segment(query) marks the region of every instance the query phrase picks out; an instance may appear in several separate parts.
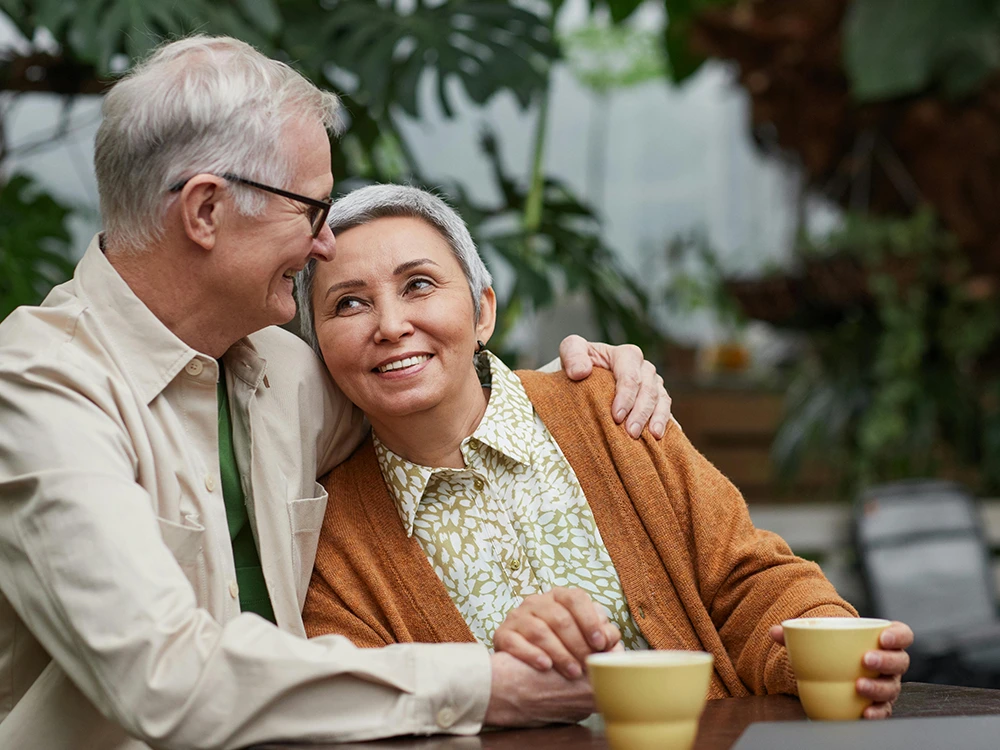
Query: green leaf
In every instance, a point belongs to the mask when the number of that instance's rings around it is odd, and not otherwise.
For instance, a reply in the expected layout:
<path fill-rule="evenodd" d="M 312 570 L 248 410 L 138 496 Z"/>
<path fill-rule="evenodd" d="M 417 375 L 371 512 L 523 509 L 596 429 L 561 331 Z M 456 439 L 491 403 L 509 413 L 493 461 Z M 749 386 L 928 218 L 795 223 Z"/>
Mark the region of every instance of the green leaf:
<path fill-rule="evenodd" d="M 664 0 L 668 16 L 667 24 L 664 30 L 664 45 L 669 66 L 669 74 L 674 83 L 680 83 L 691 77 L 704 62 L 705 58 L 691 48 L 690 41 L 696 19 L 699 13 L 716 6 L 727 6 L 736 4 L 736 0 Z"/>
<path fill-rule="evenodd" d="M 844 26 L 844 66 L 852 85 L 852 93 L 859 101 L 870 101 L 912 95 L 939 84 L 946 92 L 961 95 L 974 92 L 991 73 L 1000 67 L 1000 23 L 993 3 L 975 0 L 856 0 L 850 5 Z"/>
<path fill-rule="evenodd" d="M 70 210 L 45 193 L 28 176 L 15 174 L 0 189 L 0 319 L 5 318 L 16 306 L 38 303 L 54 284 L 64 281 L 71 275 L 73 266 L 68 225 Z"/>
<path fill-rule="evenodd" d="M 482 104 L 503 89 L 512 92 L 522 106 L 527 106 L 538 91 L 544 89 L 548 67 L 560 52 L 549 31 L 547 18 L 500 0 L 458 0 L 432 5 L 418 3 L 406 14 L 390 6 L 353 0 L 341 0 L 332 5 L 314 43 L 328 54 L 328 61 L 358 77 L 357 97 L 365 99 L 376 113 L 384 112 L 391 104 L 402 101 L 406 111 L 412 114 L 417 108 L 414 88 L 427 70 L 436 73 L 439 105 L 448 117 L 453 110 L 447 91 L 447 81 L 458 80 L 472 100 Z"/>

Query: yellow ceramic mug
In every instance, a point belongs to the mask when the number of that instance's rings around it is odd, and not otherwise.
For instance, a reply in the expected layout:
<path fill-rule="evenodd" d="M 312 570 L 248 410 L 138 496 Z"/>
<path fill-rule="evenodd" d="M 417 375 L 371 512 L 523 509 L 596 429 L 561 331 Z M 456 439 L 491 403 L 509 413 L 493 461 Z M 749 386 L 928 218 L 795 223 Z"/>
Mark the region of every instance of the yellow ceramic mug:
<path fill-rule="evenodd" d="M 800 700 L 808 717 L 817 720 L 857 720 L 872 702 L 856 693 L 856 680 L 861 677 L 875 677 L 877 673 L 864 667 L 862 661 L 865 652 L 879 648 L 879 635 L 890 624 L 889 620 L 866 618 L 802 618 L 783 621 L 785 642 L 798 685 Z"/>
<path fill-rule="evenodd" d="M 702 652 L 679 651 L 635 651 L 594 654 L 587 658 L 587 667 L 597 706 L 604 719 L 606 737 L 612 750 L 690 750 L 698 730 L 698 721 L 705 704 L 713 663 L 713 655 Z"/>

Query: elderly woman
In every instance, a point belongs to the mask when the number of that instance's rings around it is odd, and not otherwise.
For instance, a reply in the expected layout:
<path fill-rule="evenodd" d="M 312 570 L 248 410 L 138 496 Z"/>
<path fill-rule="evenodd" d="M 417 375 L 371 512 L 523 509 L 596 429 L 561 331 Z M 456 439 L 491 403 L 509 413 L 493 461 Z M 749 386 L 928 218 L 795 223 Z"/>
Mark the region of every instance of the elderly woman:
<path fill-rule="evenodd" d="M 479 641 L 492 648 L 504 627 L 516 632 L 524 600 L 536 607 L 542 592 L 581 590 L 606 610 L 628 649 L 702 649 L 715 655 L 711 697 L 796 691 L 777 623 L 799 616 L 857 616 L 813 564 L 794 556 L 778 536 L 753 528 L 740 493 L 690 445 L 678 425 L 671 422 L 662 440 L 631 440 L 606 413 L 614 384 L 600 373 L 576 384 L 560 373 L 512 372 L 484 348 L 496 320 L 496 299 L 488 273 L 462 220 L 441 199 L 412 187 L 380 185 L 358 190 L 335 203 L 329 218 L 338 243 L 334 262 L 309 266 L 299 280 L 300 307 L 306 328 L 337 384 L 371 421 L 372 437 L 324 480 L 330 495 L 304 615 L 308 634 L 341 633 L 362 647 L 404 642 Z M 884 677 L 859 683 L 858 690 L 876 700 L 869 717 L 887 716 L 898 693 L 911 633 L 900 624 L 887 630 L 882 649 L 867 655 Z M 527 654 L 536 653 L 526 642 L 538 634 L 527 627 L 505 639 Z M 616 633 L 591 639 L 593 647 L 607 648 L 618 639 Z M 536 669 L 552 665 L 537 657 Z"/>

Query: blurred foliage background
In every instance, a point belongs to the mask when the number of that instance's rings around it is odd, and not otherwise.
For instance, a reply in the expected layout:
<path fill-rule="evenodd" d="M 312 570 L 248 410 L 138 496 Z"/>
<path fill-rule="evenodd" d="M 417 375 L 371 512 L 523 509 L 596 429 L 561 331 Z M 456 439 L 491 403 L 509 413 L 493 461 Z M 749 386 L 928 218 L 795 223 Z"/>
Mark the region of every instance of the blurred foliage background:
<path fill-rule="evenodd" d="M 958 472 L 988 491 L 1000 490 L 1000 386 L 997 301 L 1000 245 L 1000 0 L 649 0 L 665 9 L 666 22 L 656 34 L 630 23 L 643 4 L 637 0 L 589 0 L 591 22 L 569 35 L 557 33 L 564 0 L 174 0 L 0 0 L 0 10 L 23 40 L 0 51 L 0 316 L 35 301 L 72 271 L 68 207 L 8 166 L 11 158 L 59 139 L 63 130 L 11 148 L 4 121 L 22 96 L 38 91 L 62 97 L 68 114 L 73 98 L 97 94 L 160 40 L 193 32 L 234 35 L 296 66 L 318 84 L 341 93 L 351 121 L 346 136 L 332 144 L 338 186 L 344 190 L 366 181 L 405 181 L 442 189 L 468 220 L 489 264 L 512 280 L 501 295 L 503 315 L 494 344 L 513 357 L 504 340 L 524 314 L 548 310 L 567 291 L 584 295 L 605 340 L 635 342 L 658 358 L 665 338 L 652 309 L 662 304 L 675 313 L 709 306 L 733 333 L 746 320 L 763 321 L 795 341 L 786 417 L 773 447 L 776 461 L 790 477 L 808 460 L 831 464 L 844 486 L 901 476 Z M 669 261 L 690 269 L 662 289 L 631 273 L 606 238 L 599 209 L 545 169 L 554 68 L 564 62 L 596 96 L 653 79 L 682 86 L 707 59 L 726 60 L 749 100 L 748 133 L 763 155 L 797 163 L 803 178 L 797 204 L 816 194 L 842 207 L 846 221 L 830 236 L 809 237 L 803 219 L 791 262 L 757 278 L 727 278 L 705 238 L 677 238 L 666 251 Z M 424 116 L 417 82 L 429 76 L 434 79 L 434 106 L 450 117 L 456 84 L 473 103 L 484 106 L 503 92 L 534 113 L 531 158 L 526 180 L 509 174 L 502 157 L 507 134 L 486 129 L 480 137 L 481 157 L 489 162 L 497 201 L 477 199 L 461 179 L 442 184 L 422 172 L 400 118 Z M 600 183 L 602 166 L 595 161 L 587 178 Z"/>

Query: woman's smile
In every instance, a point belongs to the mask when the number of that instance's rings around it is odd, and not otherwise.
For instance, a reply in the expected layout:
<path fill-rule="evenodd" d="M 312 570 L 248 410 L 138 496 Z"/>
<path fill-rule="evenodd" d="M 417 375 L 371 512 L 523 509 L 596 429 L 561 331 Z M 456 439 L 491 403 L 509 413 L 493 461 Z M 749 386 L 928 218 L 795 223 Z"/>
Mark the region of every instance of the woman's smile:
<path fill-rule="evenodd" d="M 372 372 L 378 375 L 391 379 L 398 379 L 407 377 L 415 373 L 422 371 L 427 362 L 434 356 L 430 354 L 423 353 L 414 355 L 405 355 L 373 368 Z"/>

